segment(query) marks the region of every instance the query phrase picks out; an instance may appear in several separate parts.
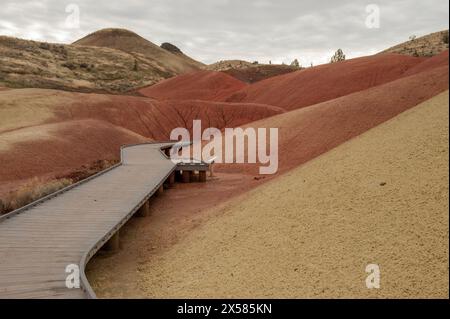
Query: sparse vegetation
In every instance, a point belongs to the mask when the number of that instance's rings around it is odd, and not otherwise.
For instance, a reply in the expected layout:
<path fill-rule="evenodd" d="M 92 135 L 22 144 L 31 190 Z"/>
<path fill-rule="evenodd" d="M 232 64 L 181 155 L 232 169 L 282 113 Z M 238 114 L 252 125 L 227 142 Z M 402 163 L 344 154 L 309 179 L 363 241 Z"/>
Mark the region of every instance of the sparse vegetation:
<path fill-rule="evenodd" d="M 113 166 L 119 162 L 116 160 L 97 160 L 91 164 L 82 166 L 81 168 L 72 172 L 71 173 L 61 177 L 59 178 L 62 179 L 67 178 L 71 180 L 75 183 L 85 179 L 91 176 L 109 168 Z"/>
<path fill-rule="evenodd" d="M 106 169 L 107 169 L 119 162 L 116 160 L 98 160 L 88 165 L 85 165 L 67 175 L 62 176 L 58 176 L 53 180 L 49 181 L 41 178 L 34 178 L 8 195 L 4 198 L 0 200 L 0 215 L 7 213 L 22 207 L 39 199 L 55 192 L 67 186 L 85 179 Z"/>
<path fill-rule="evenodd" d="M 4 214 L 12 211 L 22 207 L 31 203 L 39 199 L 55 192 L 73 183 L 71 179 L 64 178 L 60 179 L 56 179 L 51 181 L 46 181 L 40 178 L 35 177 L 30 181 L 15 191 L 10 193 L 8 197 L 4 199 L 0 199 L 0 214 Z"/>
<path fill-rule="evenodd" d="M 444 32 L 442 36 L 442 42 L 448 46 L 449 42 L 449 32 L 447 31 L 448 32 Z"/>
<path fill-rule="evenodd" d="M 4 36 L 0 36 L 0 86 L 16 88 L 28 87 L 57 89 L 71 91 L 107 93 L 123 93 L 141 87 L 153 84 L 175 75 L 154 59 L 139 53 L 128 53 L 123 50 L 102 47 L 75 45 L 65 45 L 23 40 Z"/>
<path fill-rule="evenodd" d="M 335 63 L 340 61 L 344 61 L 346 58 L 345 54 L 343 53 L 342 49 L 338 49 L 331 59 L 330 63 Z"/>
<path fill-rule="evenodd" d="M 298 59 L 295 59 L 291 64 L 291 66 L 298 68 L 299 68 L 301 67 L 299 62 Z"/>
<path fill-rule="evenodd" d="M 412 56 L 421 57 L 430 57 L 439 54 L 448 49 L 448 30 L 442 30 L 444 31 L 435 32 L 421 37 L 411 36 L 408 41 L 397 45 L 381 52 L 382 53 L 391 53 L 404 54 Z"/>
<path fill-rule="evenodd" d="M 40 43 L 39 46 L 40 49 L 46 50 L 50 50 L 50 44 L 46 43 Z"/>
<path fill-rule="evenodd" d="M 223 60 L 225 61 L 220 61 L 213 64 L 207 66 L 206 68 L 207 70 L 216 71 L 226 71 L 232 69 L 240 69 L 257 66 L 257 61 L 253 62 L 254 63 L 246 61 L 240 60 Z"/>

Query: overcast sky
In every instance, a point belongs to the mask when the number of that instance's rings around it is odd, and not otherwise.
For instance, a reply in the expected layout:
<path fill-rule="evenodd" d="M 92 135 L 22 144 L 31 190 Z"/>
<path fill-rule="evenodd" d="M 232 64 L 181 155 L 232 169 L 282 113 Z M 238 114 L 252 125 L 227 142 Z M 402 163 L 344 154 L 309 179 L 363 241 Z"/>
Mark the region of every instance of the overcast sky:
<path fill-rule="evenodd" d="M 289 63 L 297 57 L 302 65 L 325 63 L 336 49 L 342 48 L 349 58 L 372 54 L 398 43 L 408 40 L 409 36 L 414 34 L 418 36 L 448 28 L 449 5 L 447 0 L 345 0 L 337 1 L 315 0 L 176 0 L 68 0 L 1 0 L 0 19 L 0 34 L 41 41 L 70 43 L 87 34 L 102 28 L 115 27 L 130 29 L 158 45 L 164 42 L 171 42 L 192 57 L 205 63 L 210 63 L 226 59 L 241 59 L 266 63 L 270 60 L 275 63 Z M 379 10 L 379 28 L 376 22 L 377 7 Z M 79 8 L 79 27 L 76 22 L 77 8 Z"/>

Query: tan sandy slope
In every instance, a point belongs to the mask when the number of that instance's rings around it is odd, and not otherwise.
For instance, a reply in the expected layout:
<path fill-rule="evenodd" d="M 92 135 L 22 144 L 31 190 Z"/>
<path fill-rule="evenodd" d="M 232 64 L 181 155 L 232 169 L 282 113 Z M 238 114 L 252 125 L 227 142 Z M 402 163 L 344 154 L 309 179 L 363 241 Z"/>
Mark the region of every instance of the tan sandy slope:
<path fill-rule="evenodd" d="M 148 297 L 423 297 L 449 297 L 448 276 L 448 141 L 448 91 L 437 96 L 292 171 L 286 175 L 264 185 L 230 202 L 216 218 L 199 227 L 164 254 L 146 263 L 141 269 L 141 292 Z M 381 271 L 381 290 L 368 290 L 365 285 L 365 266 L 371 263 L 379 264 Z"/>

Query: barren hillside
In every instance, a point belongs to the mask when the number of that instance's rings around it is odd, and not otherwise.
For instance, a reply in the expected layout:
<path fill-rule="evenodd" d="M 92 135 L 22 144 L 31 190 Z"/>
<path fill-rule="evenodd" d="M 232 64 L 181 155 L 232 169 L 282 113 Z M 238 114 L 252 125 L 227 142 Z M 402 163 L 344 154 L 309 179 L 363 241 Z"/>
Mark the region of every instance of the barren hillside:
<path fill-rule="evenodd" d="M 246 61 L 240 60 L 226 60 L 224 61 L 220 61 L 205 67 L 206 70 L 215 71 L 220 71 L 228 74 L 232 76 L 241 81 L 248 83 L 254 83 L 272 77 L 300 70 L 299 68 L 287 65 L 267 64 L 251 63 Z"/>
<path fill-rule="evenodd" d="M 204 64 L 191 58 L 184 53 L 177 47 L 174 45 L 170 43 L 164 42 L 166 43 L 162 43 L 160 47 L 165 50 L 179 57 L 186 61 L 190 64 L 197 68 L 202 68 L 202 70 L 205 66 Z"/>
<path fill-rule="evenodd" d="M 139 90 L 139 93 L 145 96 L 161 100 L 173 100 L 192 99 L 218 101 L 225 100 L 226 97 L 235 92 L 247 86 L 246 84 L 238 80 L 227 74 L 221 72 L 207 71 L 198 71 L 179 76 L 163 81 L 151 86 Z"/>
<path fill-rule="evenodd" d="M 158 101 L 145 98 L 126 96 L 76 93 L 53 90 L 31 89 L 12 89 L 0 91 L 0 159 L 3 164 L 0 168 L 0 177 L 2 184 L 0 191 L 0 200 L 7 190 L 14 190 L 31 177 L 51 177 L 60 176 L 81 169 L 81 165 L 89 165 L 96 160 L 118 160 L 120 145 L 147 140 L 168 140 L 172 128 L 185 127 L 191 130 L 193 119 L 200 119 L 206 126 L 219 128 L 239 126 L 263 118 L 269 117 L 284 112 L 279 108 L 265 105 L 199 101 Z"/>
<path fill-rule="evenodd" d="M 170 77 L 189 71 L 198 70 L 203 65 L 186 56 L 174 54 L 159 47 L 131 32 L 124 30 L 109 29 L 100 31 L 78 41 L 73 45 L 54 44 L 23 40 L 4 36 L 0 36 L 0 86 L 19 88 L 44 88 L 83 92 L 114 93 L 124 93 L 135 89 L 153 84 Z"/>
<path fill-rule="evenodd" d="M 274 105 L 290 110 L 296 109 L 322 102 L 380 85 L 400 78 L 411 68 L 423 62 L 426 58 L 418 58 L 394 54 L 384 54 L 358 58 L 330 64 L 322 65 L 275 77 L 248 86 L 230 96 L 226 101 L 260 103 Z"/>
<path fill-rule="evenodd" d="M 247 83 L 255 83 L 266 79 L 285 74 L 298 71 L 300 69 L 292 66 L 284 65 L 253 65 L 247 68 L 242 68 L 236 69 L 234 68 L 223 71 L 225 73 L 229 74 L 237 79 Z"/>
<path fill-rule="evenodd" d="M 174 54 L 156 45 L 131 31 L 123 29 L 102 29 L 91 34 L 73 43 L 75 45 L 105 47 L 120 50 L 131 54 L 140 60 L 142 60 L 163 72 L 173 75 L 200 69 L 202 64 L 189 58 L 183 54 Z"/>
<path fill-rule="evenodd" d="M 436 55 L 446 50 L 448 50 L 449 46 L 448 40 L 449 32 L 448 30 L 444 30 L 426 35 L 418 38 L 412 39 L 406 42 L 399 44 L 388 49 L 380 53 L 395 53 L 408 55 L 415 56 L 421 56 L 428 57 Z"/>
<path fill-rule="evenodd" d="M 281 114 L 246 125 L 244 127 L 264 128 L 279 127 L 279 172 L 284 172 L 294 168 L 320 155 L 405 111 L 430 98 L 448 89 L 448 66 L 443 66 L 406 77 L 365 90 L 317 104 Z M 227 172 L 240 172 L 252 174 L 257 177 L 258 171 L 258 166 L 247 164 L 236 164 L 232 165 L 220 164 L 220 171 Z"/>
<path fill-rule="evenodd" d="M 137 87 L 153 84 L 169 76 L 162 68 L 156 68 L 146 60 L 118 50 L 107 48 L 80 46 L 53 44 L 23 40 L 0 36 L 0 86 L 4 86 L 16 88 L 47 88 L 86 92 L 125 92 Z"/>
<path fill-rule="evenodd" d="M 219 208 L 213 208 L 210 214 L 218 216 L 193 230 L 188 236 L 163 253 L 141 263 L 134 275 L 138 288 L 133 296 L 161 298 L 435 298 L 449 298 L 448 275 L 448 222 L 448 142 L 448 91 L 348 142 L 282 177 L 233 200 Z M 381 289 L 367 289 L 365 266 L 376 263 L 381 269 Z M 120 295 L 120 289 L 114 289 L 114 281 L 101 276 L 94 278 L 113 288 L 101 293 L 109 296 Z"/>
<path fill-rule="evenodd" d="M 245 68 L 252 67 L 254 64 L 250 62 L 242 60 L 223 60 L 206 66 L 205 69 L 211 71 L 224 71 L 232 69 L 241 69 Z"/>

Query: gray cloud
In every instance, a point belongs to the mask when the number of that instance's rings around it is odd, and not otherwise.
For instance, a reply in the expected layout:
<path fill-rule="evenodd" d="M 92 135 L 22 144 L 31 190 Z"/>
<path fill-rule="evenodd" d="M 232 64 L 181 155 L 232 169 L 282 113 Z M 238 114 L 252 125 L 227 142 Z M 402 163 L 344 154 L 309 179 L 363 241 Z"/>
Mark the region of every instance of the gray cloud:
<path fill-rule="evenodd" d="M 298 57 L 303 65 L 325 63 L 337 48 L 342 48 L 349 58 L 371 54 L 408 39 L 411 34 L 421 35 L 448 28 L 449 3 L 445 0 L 381 0 L 351 0 L 333 1 L 317 0 L 309 1 L 287 0 L 272 1 L 266 0 L 129 0 L 125 1 L 115 0 L 48 0 L 32 1 L 2 0 L 0 15 L 0 34 L 42 41 L 70 43 L 87 34 L 106 27 L 118 27 L 130 29 L 155 43 L 170 42 L 178 46 L 187 54 L 208 64 L 223 59 L 238 59 L 280 62 L 289 62 Z M 366 5 L 374 3 L 380 7 L 380 29 L 370 29 L 366 27 Z M 68 15 L 65 9 L 71 2 L 80 8 L 80 28 L 75 29 L 67 28 L 65 22 Z"/>

